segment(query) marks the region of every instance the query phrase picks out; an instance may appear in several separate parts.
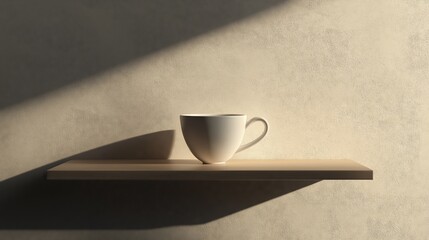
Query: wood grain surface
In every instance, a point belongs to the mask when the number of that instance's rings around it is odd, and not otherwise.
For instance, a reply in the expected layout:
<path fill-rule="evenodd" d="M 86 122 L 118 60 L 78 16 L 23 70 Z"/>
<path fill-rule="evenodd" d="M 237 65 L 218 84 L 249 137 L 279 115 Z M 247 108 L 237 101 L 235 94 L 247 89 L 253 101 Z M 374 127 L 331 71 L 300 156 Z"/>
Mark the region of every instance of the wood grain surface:
<path fill-rule="evenodd" d="M 272 159 L 261 159 L 259 160 L 231 160 L 224 164 L 208 165 L 196 160 L 71 160 L 48 170 L 47 175 L 47 180 L 309 180 L 316 179 L 320 180 L 331 179 L 357 180 L 362 179 L 370 180 L 374 177 L 372 170 L 354 161 L 345 159 L 315 159 L 307 160 L 303 159 L 293 160 L 280 159 L 276 160 Z"/>

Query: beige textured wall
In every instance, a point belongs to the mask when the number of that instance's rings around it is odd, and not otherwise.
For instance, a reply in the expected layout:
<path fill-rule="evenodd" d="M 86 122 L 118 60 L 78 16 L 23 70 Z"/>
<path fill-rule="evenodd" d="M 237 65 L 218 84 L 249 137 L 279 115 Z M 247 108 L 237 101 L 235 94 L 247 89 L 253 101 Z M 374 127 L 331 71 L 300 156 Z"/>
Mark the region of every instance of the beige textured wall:
<path fill-rule="evenodd" d="M 122 21 L 127 16 L 137 16 L 140 10 L 137 2 L 45 1 L 45 5 L 29 2 L 21 6 L 15 1 L 1 1 L 0 30 L 1 67 L 0 152 L 0 179 L 5 181 L 19 174 L 78 153 L 133 136 L 169 129 L 176 129 L 171 158 L 191 158 L 180 132 L 178 114 L 186 112 L 240 112 L 267 118 L 272 128 L 265 139 L 253 148 L 237 154 L 235 158 L 352 158 L 374 169 L 374 181 L 324 181 L 207 223 L 144 229 L 24 229 L 0 226 L 0 238 L 21 239 L 232 239 L 428 239 L 429 227 L 429 2 L 422 0 L 383 0 L 373 1 L 325 0 L 295 0 L 278 2 L 237 18 L 219 15 L 230 20 L 217 24 L 209 24 L 206 32 L 201 23 L 189 21 L 186 26 L 180 26 L 174 36 L 191 32 L 195 24 L 203 29 L 182 39 L 155 46 L 154 50 L 142 50 L 141 56 L 132 54 L 139 48 L 139 41 L 156 29 L 169 16 L 151 24 L 146 36 L 138 33 L 139 20 L 143 25 L 144 17 L 134 22 Z M 86 53 L 95 56 L 92 60 L 107 63 L 79 75 L 79 68 L 87 64 Z M 76 76 L 66 84 L 55 85 L 55 78 L 60 73 Z M 32 31 L 31 21 L 38 18 L 46 27 Z M 82 57 L 60 64 L 63 56 L 79 56 L 76 51 L 83 51 Z M 111 62 L 106 62 L 105 57 L 133 56 Z M 251 139 L 261 128 L 255 126 L 245 138 Z M 187 16 L 170 14 L 172 24 Z M 235 6 L 244 7 L 262 0 L 251 0 Z M 6 13 L 23 9 L 18 17 Z M 100 45 L 96 53 L 86 46 Z M 38 10 L 53 13 L 38 17 Z M 13 81 L 28 79 L 16 87 Z M 159 5 L 168 6 L 168 1 L 159 1 Z M 158 4 L 153 0 L 151 7 L 156 10 Z M 153 39 L 144 44 L 155 43 L 161 39 Z M 32 88 L 42 90 L 32 95 Z M 40 59 L 45 59 L 39 64 L 31 62 Z"/>

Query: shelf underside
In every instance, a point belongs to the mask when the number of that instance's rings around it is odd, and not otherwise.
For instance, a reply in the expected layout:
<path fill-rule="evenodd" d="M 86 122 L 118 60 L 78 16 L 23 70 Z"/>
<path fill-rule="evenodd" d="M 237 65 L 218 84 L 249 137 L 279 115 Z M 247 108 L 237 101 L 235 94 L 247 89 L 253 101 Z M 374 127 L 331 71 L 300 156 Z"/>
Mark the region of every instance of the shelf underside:
<path fill-rule="evenodd" d="M 372 170 L 354 161 L 345 159 L 322 159 L 318 160 L 314 159 L 309 160 L 303 159 L 294 160 L 284 159 L 273 160 L 271 159 L 259 160 L 230 160 L 226 164 L 216 165 L 206 165 L 197 160 L 71 160 L 52 168 L 47 171 L 47 180 L 223 180 L 236 180 L 238 181 L 243 180 L 247 181 L 254 180 L 365 180 L 370 180 L 374 177 Z"/>

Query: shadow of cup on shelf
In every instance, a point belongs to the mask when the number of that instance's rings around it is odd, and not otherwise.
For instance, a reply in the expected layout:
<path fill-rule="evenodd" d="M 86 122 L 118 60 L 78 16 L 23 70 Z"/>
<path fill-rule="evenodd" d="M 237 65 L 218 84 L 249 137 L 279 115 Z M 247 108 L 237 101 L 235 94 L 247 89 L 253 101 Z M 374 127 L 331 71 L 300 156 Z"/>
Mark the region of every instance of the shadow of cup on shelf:
<path fill-rule="evenodd" d="M 106 145 L 80 153 L 69 158 L 76 159 L 83 159 L 87 160 L 91 159 L 95 160 L 100 159 L 168 159 L 171 153 L 174 137 L 174 130 L 166 130 L 138 136 L 127 139 Z"/>
<path fill-rule="evenodd" d="M 171 152 L 174 136 L 174 130 L 167 130 L 131 138 L 83 152 L 5 180 L 0 183 L 0 229 L 149 229 L 181 225 L 192 225 L 206 223 L 248 208 L 313 184 L 318 180 L 308 181 L 50 181 L 46 180 L 46 170 L 56 165 L 71 159 L 167 159 Z"/>

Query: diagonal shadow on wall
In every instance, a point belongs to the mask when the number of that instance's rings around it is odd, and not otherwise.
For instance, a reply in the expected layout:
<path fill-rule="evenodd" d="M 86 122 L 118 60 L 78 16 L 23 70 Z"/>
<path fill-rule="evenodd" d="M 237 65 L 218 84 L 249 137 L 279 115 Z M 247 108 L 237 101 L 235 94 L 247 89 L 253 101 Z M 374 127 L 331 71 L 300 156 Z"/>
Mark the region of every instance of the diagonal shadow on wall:
<path fill-rule="evenodd" d="M 89 0 L 43 0 L 35 2 L 30 0 L 12 1 L 0 1 L 0 67 L 0 109 L 2 109 L 62 87 L 90 76 L 148 55 L 167 47 L 194 37 L 276 6 L 287 0 L 126 0 L 122 1 L 110 0 L 99 1 Z"/>
<path fill-rule="evenodd" d="M 318 181 L 139 181 L 49 181 L 45 179 L 46 170 L 53 166 L 70 159 L 104 159 L 108 158 L 149 159 L 168 159 L 173 144 L 174 130 L 167 130 L 144 135 L 128 139 L 90 150 L 33 170 L 0 182 L 0 229 L 150 229 L 170 226 L 202 224 L 223 217 L 313 184 Z"/>

